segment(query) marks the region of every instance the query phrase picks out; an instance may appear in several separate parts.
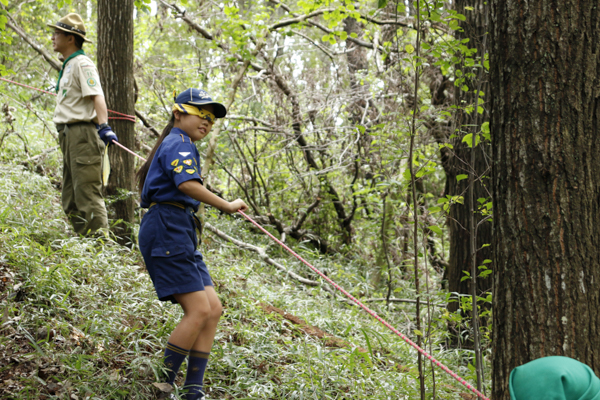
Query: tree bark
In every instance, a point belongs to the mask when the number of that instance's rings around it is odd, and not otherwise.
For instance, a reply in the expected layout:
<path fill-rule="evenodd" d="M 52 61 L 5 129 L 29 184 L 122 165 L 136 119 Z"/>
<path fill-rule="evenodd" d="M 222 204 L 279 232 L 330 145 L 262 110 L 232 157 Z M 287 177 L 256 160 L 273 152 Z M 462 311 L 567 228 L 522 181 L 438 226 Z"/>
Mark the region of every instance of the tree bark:
<path fill-rule="evenodd" d="M 469 228 L 472 208 L 468 200 L 468 178 L 457 182 L 457 176 L 463 174 L 468 175 L 471 167 L 477 176 L 490 175 L 490 164 L 485 153 L 489 153 L 489 142 L 482 140 L 475 150 L 475 164 L 471 166 L 471 148 L 461 140 L 467 132 L 473 134 L 479 131 L 479 126 L 475 127 L 475 110 L 469 114 L 459 108 L 455 116 L 455 128 L 462 133 L 454 132 L 458 137 L 452 141 L 453 150 L 444 152 L 442 158 L 446 176 L 446 194 L 454 196 L 464 196 L 464 204 L 455 204 L 451 206 L 448 221 L 450 244 L 449 264 L 445 274 L 449 292 L 466 295 L 470 293 L 471 279 L 461 281 L 465 275 L 463 271 L 470 271 L 471 265 L 470 233 Z M 467 47 L 478 49 L 472 57 L 481 57 L 485 54 L 484 37 L 487 31 L 487 2 L 483 0 L 456 0 L 456 11 L 466 16 L 466 20 L 461 23 L 463 30 L 456 33 L 458 39 L 470 38 Z M 479 73 L 480 69 L 475 70 L 476 76 L 464 83 L 469 89 L 468 93 L 455 86 L 455 104 L 459 107 L 478 104 L 476 92 L 478 89 L 486 93 L 483 106 L 484 112 L 478 116 L 478 125 L 489 120 L 487 107 L 489 87 L 486 74 Z M 491 244 L 492 226 L 490 222 L 484 222 L 478 227 L 476 240 L 477 256 L 477 265 L 481 265 L 485 259 L 491 259 L 491 247 L 481 247 L 485 244 Z M 487 178 L 475 181 L 474 192 L 475 200 L 482 198 L 489 199 L 491 193 L 483 186 L 489 183 Z M 477 294 L 491 290 L 491 278 L 477 280 Z M 454 312 L 459 308 L 460 302 L 453 301 L 448 304 L 449 311 Z M 481 213 L 475 213 L 476 222 L 483 219 Z M 463 72 L 471 72 L 471 67 L 462 67 Z M 464 9 L 471 6 L 473 10 Z"/>
<path fill-rule="evenodd" d="M 508 378 L 513 368 L 536 358 L 554 355 L 568 356 L 587 364 L 599 375 L 600 361 L 597 351 L 600 347 L 600 200 L 600 156 L 600 102 L 599 56 L 600 52 L 600 9 L 596 0 L 582 0 L 578 2 L 493 0 L 491 4 L 491 26 L 490 33 L 491 129 L 494 164 L 493 175 L 494 214 L 493 395 L 494 400 L 509 399 Z"/>
<path fill-rule="evenodd" d="M 97 56 L 99 73 L 108 108 L 129 115 L 135 115 L 133 60 L 133 22 L 134 0 L 125 0 L 117 2 L 108 0 L 98 0 L 98 45 Z M 106 194 L 119 197 L 113 204 L 114 219 L 123 221 L 113 227 L 114 233 L 119 237 L 122 244 L 130 243 L 132 232 L 131 225 L 134 221 L 135 194 L 134 181 L 134 157 L 128 153 L 113 147 L 109 152 L 111 167 L 111 175 Z M 108 121 L 119 138 L 119 142 L 130 149 L 135 149 L 135 140 L 134 123 L 123 120 L 116 119 Z"/>

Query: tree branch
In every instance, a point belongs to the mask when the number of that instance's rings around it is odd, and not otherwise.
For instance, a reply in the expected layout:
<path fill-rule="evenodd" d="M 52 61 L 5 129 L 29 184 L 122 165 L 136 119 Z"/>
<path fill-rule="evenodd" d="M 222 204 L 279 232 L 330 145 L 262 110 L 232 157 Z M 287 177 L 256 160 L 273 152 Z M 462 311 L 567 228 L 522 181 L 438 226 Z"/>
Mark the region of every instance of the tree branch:
<path fill-rule="evenodd" d="M 135 110 L 135 115 L 142 121 L 143 125 L 147 128 L 157 137 L 161 136 L 159 131 L 151 125 L 150 124 L 145 116 L 141 114 L 138 110 Z"/>
<path fill-rule="evenodd" d="M 57 71 L 60 71 L 62 67 L 62 63 L 61 63 L 56 59 L 42 46 L 37 43 L 21 28 L 10 14 L 6 13 L 8 17 L 9 21 L 6 22 L 6 25 L 14 31 L 36 51 Z"/>

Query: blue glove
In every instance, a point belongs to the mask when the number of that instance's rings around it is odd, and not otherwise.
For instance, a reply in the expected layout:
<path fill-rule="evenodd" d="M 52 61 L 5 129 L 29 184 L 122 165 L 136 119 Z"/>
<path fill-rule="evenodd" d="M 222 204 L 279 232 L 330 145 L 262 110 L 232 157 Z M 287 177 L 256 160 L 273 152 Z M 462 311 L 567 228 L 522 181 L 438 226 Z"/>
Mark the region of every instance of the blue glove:
<path fill-rule="evenodd" d="M 116 134 L 112 131 L 112 129 L 108 124 L 104 123 L 100 125 L 96 125 L 100 139 L 107 145 L 113 142 L 113 141 L 117 141 L 118 143 L 118 138 Z"/>

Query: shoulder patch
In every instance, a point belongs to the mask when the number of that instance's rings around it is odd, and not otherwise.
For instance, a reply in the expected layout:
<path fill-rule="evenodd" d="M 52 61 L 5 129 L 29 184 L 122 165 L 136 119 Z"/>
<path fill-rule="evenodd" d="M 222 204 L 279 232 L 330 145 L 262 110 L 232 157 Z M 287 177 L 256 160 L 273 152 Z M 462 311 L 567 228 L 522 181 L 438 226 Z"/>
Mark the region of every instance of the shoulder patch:
<path fill-rule="evenodd" d="M 177 166 L 179 162 L 179 159 L 176 159 L 171 162 L 171 166 Z"/>
<path fill-rule="evenodd" d="M 197 172 L 193 169 L 186 169 L 186 172 L 191 175 L 192 174 L 196 173 Z"/>
<path fill-rule="evenodd" d="M 174 171 L 174 172 L 179 173 L 181 173 L 182 169 L 183 171 L 183 166 L 179 166 L 175 168 Z"/>
<path fill-rule="evenodd" d="M 191 166 L 192 165 L 192 161 L 191 159 L 187 159 L 183 161 L 184 164 L 188 166 Z"/>
<path fill-rule="evenodd" d="M 95 79 L 93 78 L 89 78 L 87 81 L 88 86 L 92 87 L 96 86 L 97 83 Z"/>

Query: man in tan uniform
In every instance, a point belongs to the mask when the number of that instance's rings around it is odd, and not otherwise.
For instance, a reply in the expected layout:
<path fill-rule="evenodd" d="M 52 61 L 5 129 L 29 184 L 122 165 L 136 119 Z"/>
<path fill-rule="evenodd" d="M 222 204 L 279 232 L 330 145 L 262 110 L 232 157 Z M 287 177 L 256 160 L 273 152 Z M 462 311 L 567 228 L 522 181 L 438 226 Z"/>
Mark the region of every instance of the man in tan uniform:
<path fill-rule="evenodd" d="M 86 37 L 85 27 L 79 14 L 72 13 L 60 19 L 58 23 L 47 25 L 55 29 L 52 35 L 53 50 L 62 54 L 64 61 L 56 86 L 57 102 L 53 118 L 58 130 L 61 150 L 63 154 L 63 172 L 62 205 L 71 222 L 76 233 L 83 235 L 93 234 L 98 230 L 108 230 L 107 212 L 102 194 L 102 154 L 106 144 L 119 139 L 107 124 L 107 109 L 96 67 L 83 51 L 82 46 L 84 42 L 90 42 Z"/>

